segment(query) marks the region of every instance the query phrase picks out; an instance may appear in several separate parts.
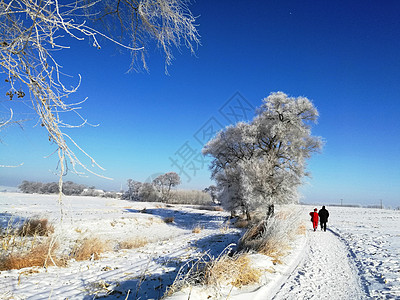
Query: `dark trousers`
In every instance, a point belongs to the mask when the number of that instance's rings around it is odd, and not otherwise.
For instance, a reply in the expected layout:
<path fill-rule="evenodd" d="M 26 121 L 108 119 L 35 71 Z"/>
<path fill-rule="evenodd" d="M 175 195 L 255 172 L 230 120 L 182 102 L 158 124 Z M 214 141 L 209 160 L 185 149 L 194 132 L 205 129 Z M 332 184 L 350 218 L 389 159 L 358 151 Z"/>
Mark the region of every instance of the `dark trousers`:
<path fill-rule="evenodd" d="M 327 231 L 326 230 L 326 222 L 320 222 L 320 224 L 321 230 Z"/>

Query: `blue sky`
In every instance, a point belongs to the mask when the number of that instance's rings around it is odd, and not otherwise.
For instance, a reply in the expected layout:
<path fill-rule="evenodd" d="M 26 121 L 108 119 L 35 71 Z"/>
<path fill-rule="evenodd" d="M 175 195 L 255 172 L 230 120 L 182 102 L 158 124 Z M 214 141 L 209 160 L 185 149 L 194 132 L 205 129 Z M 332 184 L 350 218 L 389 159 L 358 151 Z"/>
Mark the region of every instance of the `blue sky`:
<path fill-rule="evenodd" d="M 312 177 L 302 190 L 305 202 L 340 203 L 340 198 L 346 203 L 377 204 L 381 199 L 385 205 L 400 206 L 400 137 L 399 133 L 400 99 L 400 36 L 399 1 L 199 1 L 191 6 L 192 13 L 197 16 L 202 44 L 193 56 L 184 48 L 174 51 L 175 58 L 168 75 L 164 75 L 164 62 L 159 50 L 150 48 L 148 60 L 150 72 L 128 73 L 129 57 L 110 44 L 99 50 L 92 48 L 86 42 L 74 43 L 72 48 L 58 53 L 59 63 L 64 66 L 63 72 L 73 76 L 71 83 L 81 74 L 82 82 L 80 89 L 69 101 L 79 101 L 88 97 L 80 112 L 91 123 L 100 126 L 68 130 L 69 134 L 107 170 L 99 173 L 115 179 L 111 181 L 91 176 L 82 179 L 71 173 L 65 179 L 111 190 L 123 189 L 128 178 L 144 181 L 159 173 L 174 171 L 181 174 L 183 183 L 181 188 L 203 188 L 210 184 L 208 167 L 199 155 L 205 137 L 199 138 L 207 128 L 215 129 L 235 121 L 227 112 L 242 103 L 244 108 L 257 107 L 271 92 L 282 91 L 292 96 L 305 96 L 312 100 L 320 113 L 319 123 L 313 128 L 313 134 L 324 137 L 326 143 L 323 152 L 310 159 L 309 167 Z M 0 185 L 16 186 L 23 180 L 56 181 L 57 157 L 43 158 L 54 151 L 54 146 L 48 143 L 45 131 L 30 120 L 23 125 L 23 130 L 18 127 L 9 128 L 0 132 L 0 164 L 25 164 L 21 167 L 0 169 Z M 246 110 L 239 119 L 251 119 L 253 114 Z"/>

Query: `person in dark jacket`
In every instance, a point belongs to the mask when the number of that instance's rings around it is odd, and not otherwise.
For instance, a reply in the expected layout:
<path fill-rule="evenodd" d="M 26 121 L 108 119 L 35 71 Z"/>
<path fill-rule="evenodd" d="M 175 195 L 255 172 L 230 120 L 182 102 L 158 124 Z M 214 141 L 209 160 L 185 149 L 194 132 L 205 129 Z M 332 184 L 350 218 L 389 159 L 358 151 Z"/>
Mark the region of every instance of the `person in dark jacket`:
<path fill-rule="evenodd" d="M 318 213 L 319 217 L 321 230 L 327 231 L 326 230 L 326 224 L 328 221 L 329 214 L 328 210 L 325 209 L 325 206 L 322 206 L 322 210 L 321 208 Z"/>

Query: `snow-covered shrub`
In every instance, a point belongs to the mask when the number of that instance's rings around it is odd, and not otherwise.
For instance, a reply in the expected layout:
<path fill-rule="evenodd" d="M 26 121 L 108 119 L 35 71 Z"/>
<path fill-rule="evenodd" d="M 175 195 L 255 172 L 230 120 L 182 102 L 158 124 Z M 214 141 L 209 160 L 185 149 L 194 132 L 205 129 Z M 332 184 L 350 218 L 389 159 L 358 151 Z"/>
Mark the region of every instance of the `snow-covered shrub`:
<path fill-rule="evenodd" d="M 105 192 L 102 196 L 102 197 L 107 198 L 120 199 L 122 195 L 122 193 L 116 192 Z"/>
<path fill-rule="evenodd" d="M 92 188 L 86 188 L 82 191 L 81 195 L 83 196 L 87 196 L 98 197 L 106 195 L 104 194 L 106 193 L 102 190 L 97 189 L 90 187 Z"/>
<path fill-rule="evenodd" d="M 139 191 L 139 197 L 140 201 L 149 202 L 155 202 L 159 201 L 159 197 L 157 192 L 155 188 L 152 184 L 148 183 L 143 183 Z"/>

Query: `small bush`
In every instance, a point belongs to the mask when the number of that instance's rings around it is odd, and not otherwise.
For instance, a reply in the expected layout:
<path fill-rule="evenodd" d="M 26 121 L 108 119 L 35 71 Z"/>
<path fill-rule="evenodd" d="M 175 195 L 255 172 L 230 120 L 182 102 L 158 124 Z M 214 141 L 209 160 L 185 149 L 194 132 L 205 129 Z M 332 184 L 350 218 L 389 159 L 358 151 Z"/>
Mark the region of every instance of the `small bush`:
<path fill-rule="evenodd" d="M 109 245 L 103 241 L 98 238 L 94 237 L 95 238 L 89 238 L 82 240 L 77 241 L 71 253 L 71 258 L 72 258 L 78 261 L 93 259 L 95 260 L 99 259 L 101 254 L 106 251 L 109 250 Z"/>
<path fill-rule="evenodd" d="M 169 223 L 173 223 L 174 221 L 174 217 L 166 217 L 165 219 L 164 217 L 164 222 L 168 224 Z"/>

